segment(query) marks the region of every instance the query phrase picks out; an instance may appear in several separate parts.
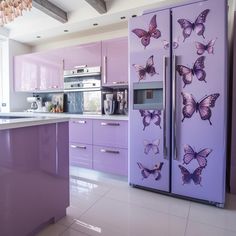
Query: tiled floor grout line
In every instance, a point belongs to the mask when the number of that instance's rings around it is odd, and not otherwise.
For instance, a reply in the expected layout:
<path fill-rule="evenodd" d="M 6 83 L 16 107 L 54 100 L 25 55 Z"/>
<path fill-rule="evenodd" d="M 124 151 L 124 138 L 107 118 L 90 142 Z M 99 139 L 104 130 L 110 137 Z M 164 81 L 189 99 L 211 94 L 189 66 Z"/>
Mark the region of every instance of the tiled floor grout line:
<path fill-rule="evenodd" d="M 189 202 L 189 208 L 186 220 L 186 225 L 185 229 L 184 236 L 187 236 L 187 230 L 189 222 L 189 218 L 191 206 L 191 202 Z"/>

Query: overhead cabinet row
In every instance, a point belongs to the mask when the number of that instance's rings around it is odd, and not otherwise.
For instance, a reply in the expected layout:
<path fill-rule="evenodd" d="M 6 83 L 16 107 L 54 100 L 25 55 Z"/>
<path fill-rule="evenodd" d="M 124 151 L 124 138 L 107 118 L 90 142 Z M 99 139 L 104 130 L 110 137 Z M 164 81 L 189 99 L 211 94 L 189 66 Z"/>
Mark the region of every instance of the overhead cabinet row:
<path fill-rule="evenodd" d="M 125 38 L 121 38 L 86 44 L 39 53 L 35 53 L 15 56 L 14 61 L 14 79 L 15 91 L 26 92 L 57 90 L 63 89 L 63 70 L 71 70 L 78 66 L 86 65 L 87 67 L 101 66 L 101 78 L 103 86 L 128 85 L 128 41 L 126 37 Z"/>

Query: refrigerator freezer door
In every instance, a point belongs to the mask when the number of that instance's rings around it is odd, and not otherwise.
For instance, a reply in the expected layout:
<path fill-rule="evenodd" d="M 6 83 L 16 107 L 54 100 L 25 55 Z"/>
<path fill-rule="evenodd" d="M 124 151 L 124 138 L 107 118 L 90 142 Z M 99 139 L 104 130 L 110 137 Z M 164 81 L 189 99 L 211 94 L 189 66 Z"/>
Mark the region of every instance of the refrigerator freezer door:
<path fill-rule="evenodd" d="M 157 13 L 145 15 L 131 20 L 129 26 L 129 46 L 130 56 L 129 60 L 130 76 L 130 86 L 129 137 L 129 183 L 138 186 L 158 190 L 169 191 L 169 153 L 166 148 L 171 145 L 168 141 L 170 138 L 167 124 L 170 119 L 168 111 L 170 102 L 168 89 L 170 84 L 168 69 L 170 53 L 170 11 L 166 10 Z M 137 102 L 138 106 L 134 102 L 135 92 L 139 87 L 146 88 L 142 93 L 142 101 Z M 155 91 L 156 87 L 151 88 L 150 84 L 155 85 L 158 81 L 161 85 L 159 89 L 163 90 L 158 92 L 159 95 L 155 95 Z M 153 104 L 159 104 L 153 111 Z M 159 96 L 164 96 L 161 100 Z M 161 107 L 164 109 L 157 110 Z M 151 106 L 151 110 L 147 109 Z M 157 98 L 156 102 L 153 100 Z M 163 103 L 161 106 L 160 101 Z M 137 85 L 143 83 L 143 85 Z"/>
<path fill-rule="evenodd" d="M 226 73 L 226 10 L 225 1 L 206 1 L 172 9 L 173 41 L 178 41 L 178 48 L 174 49 L 173 53 L 176 58 L 176 65 L 173 65 L 173 69 L 176 70 L 176 75 L 173 79 L 173 94 L 175 102 L 173 106 L 173 127 L 172 174 L 172 192 L 176 194 L 204 200 L 217 203 L 224 203 L 225 187 L 226 135 L 226 84 L 227 80 Z"/>

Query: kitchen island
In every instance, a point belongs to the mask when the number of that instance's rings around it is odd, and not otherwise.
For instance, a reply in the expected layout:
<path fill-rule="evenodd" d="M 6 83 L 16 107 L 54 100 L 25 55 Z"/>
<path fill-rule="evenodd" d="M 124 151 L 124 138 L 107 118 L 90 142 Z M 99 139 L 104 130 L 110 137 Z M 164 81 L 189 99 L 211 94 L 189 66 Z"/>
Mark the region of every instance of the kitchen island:
<path fill-rule="evenodd" d="M 0 117 L 0 184 L 1 188 L 0 195 L 0 235 L 9 236 L 17 235 L 22 236 L 29 235 L 33 235 L 46 224 L 56 221 L 66 215 L 66 209 L 69 205 L 69 145 L 68 120 L 65 118 L 55 118 L 37 117 L 8 119 L 12 117 Z"/>

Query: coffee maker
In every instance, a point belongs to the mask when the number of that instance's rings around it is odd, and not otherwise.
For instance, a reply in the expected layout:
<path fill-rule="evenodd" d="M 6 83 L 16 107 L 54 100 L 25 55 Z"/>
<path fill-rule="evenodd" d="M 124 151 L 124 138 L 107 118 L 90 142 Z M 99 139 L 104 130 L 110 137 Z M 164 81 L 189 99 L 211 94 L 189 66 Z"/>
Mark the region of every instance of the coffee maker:
<path fill-rule="evenodd" d="M 116 96 L 117 104 L 116 113 L 119 114 L 127 115 L 128 113 L 128 90 L 126 89 L 122 90 L 116 92 Z"/>

